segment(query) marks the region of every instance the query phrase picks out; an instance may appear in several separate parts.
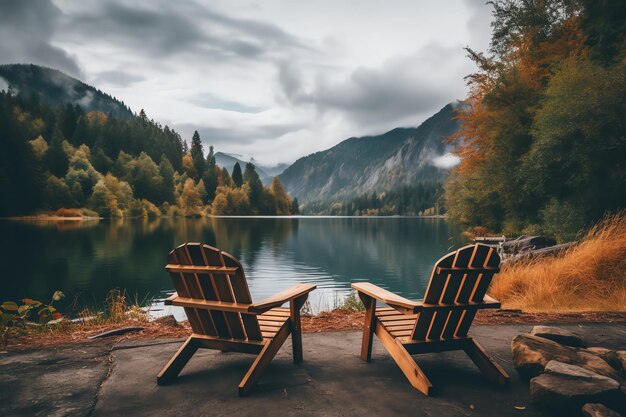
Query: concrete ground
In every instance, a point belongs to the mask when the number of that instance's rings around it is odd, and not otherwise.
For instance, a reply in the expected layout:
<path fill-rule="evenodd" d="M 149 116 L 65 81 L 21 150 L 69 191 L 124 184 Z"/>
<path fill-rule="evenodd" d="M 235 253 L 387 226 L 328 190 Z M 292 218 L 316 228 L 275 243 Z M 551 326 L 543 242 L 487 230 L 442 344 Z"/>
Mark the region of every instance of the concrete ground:
<path fill-rule="evenodd" d="M 512 364 L 510 342 L 515 335 L 529 331 L 533 325 L 474 326 L 471 333 L 511 376 L 511 384 L 504 388 L 489 383 L 462 351 L 414 356 L 437 390 L 435 396 L 426 397 L 411 387 L 397 366 L 375 338 L 372 363 L 364 363 L 358 357 L 361 340 L 360 332 L 311 333 L 303 335 L 304 361 L 301 365 L 292 365 L 290 342 L 286 342 L 251 395 L 246 398 L 238 398 L 237 386 L 254 359 L 253 355 L 205 350 L 199 350 L 176 381 L 164 386 L 156 386 L 156 374 L 179 347 L 182 341 L 138 341 L 112 346 L 103 343 L 68 347 L 46 351 L 20 352 L 0 355 L 0 416 L 63 416 L 67 415 L 112 416 L 138 415 L 197 416 L 297 415 L 334 416 L 370 415 L 455 416 L 545 416 L 530 403 L 528 382 L 520 380 Z M 584 337 L 590 345 L 624 349 L 626 345 L 626 324 L 559 325 Z"/>

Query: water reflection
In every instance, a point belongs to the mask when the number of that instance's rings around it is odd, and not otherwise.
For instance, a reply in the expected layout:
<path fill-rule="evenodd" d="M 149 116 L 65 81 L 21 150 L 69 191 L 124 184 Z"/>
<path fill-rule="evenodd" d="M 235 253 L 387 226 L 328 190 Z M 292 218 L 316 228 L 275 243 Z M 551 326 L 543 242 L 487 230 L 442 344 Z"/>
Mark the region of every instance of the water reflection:
<path fill-rule="evenodd" d="M 163 269 L 167 253 L 178 244 L 188 241 L 204 242 L 219 247 L 239 258 L 245 268 L 253 298 L 258 300 L 299 282 L 315 282 L 319 289 L 311 297 L 314 310 L 332 308 L 339 298 L 347 293 L 351 282 L 368 280 L 410 298 L 418 298 L 423 294 L 433 263 L 450 248 L 462 244 L 460 234 L 446 220 L 409 218 L 225 218 L 133 220 L 123 219 L 108 221 L 37 223 L 0 222 L 0 256 L 6 268 L 1 277 L 2 299 L 14 299 L 28 296 L 46 299 L 57 288 L 69 294 L 68 301 L 78 297 L 81 304 L 100 306 L 110 288 L 123 288 L 141 300 L 145 297 L 159 297 L 172 287 L 168 276 Z"/>

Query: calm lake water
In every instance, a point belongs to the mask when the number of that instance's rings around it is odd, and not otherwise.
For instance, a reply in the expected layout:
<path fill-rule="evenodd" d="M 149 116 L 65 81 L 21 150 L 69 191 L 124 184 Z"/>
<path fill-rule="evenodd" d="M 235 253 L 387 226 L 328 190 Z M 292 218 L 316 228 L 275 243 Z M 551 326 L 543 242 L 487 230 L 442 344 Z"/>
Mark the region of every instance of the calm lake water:
<path fill-rule="evenodd" d="M 419 298 L 423 295 L 434 262 L 451 249 L 465 243 L 458 229 L 444 219 L 389 217 L 379 218 L 298 217 L 279 218 L 246 218 L 163 219 L 153 220 L 109 220 L 74 222 L 24 222 L 0 221 L 0 258 L 3 268 L 0 278 L 0 301 L 27 297 L 45 300 L 57 289 L 68 295 L 62 306 L 67 314 L 73 301 L 93 307 L 101 306 L 109 290 L 119 288 L 141 301 L 153 299 L 152 314 L 159 315 L 167 312 L 159 301 L 173 288 L 168 275 L 163 268 L 169 251 L 181 243 L 189 241 L 202 242 L 218 247 L 238 258 L 244 267 L 253 299 L 258 300 L 301 282 L 315 283 L 319 287 L 309 298 L 313 311 L 330 310 L 350 292 L 350 282 L 369 281 L 408 298 Z M 182 318 L 182 311 L 175 311 L 177 318 Z"/>

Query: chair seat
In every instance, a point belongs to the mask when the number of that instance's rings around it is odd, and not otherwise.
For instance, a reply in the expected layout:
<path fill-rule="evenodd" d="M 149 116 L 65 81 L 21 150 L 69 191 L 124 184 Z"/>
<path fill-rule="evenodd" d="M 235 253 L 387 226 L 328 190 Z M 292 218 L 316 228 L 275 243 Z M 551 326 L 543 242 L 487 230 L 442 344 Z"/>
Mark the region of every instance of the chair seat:
<path fill-rule="evenodd" d="M 276 334 L 287 320 L 289 320 L 290 314 L 289 308 L 277 307 L 257 316 L 261 330 L 262 335 L 264 339 L 273 339 Z"/>
<path fill-rule="evenodd" d="M 390 307 L 378 307 L 376 310 L 376 316 L 383 326 L 394 338 L 403 337 L 410 337 L 417 319 L 417 314 L 409 315 L 403 314 Z"/>

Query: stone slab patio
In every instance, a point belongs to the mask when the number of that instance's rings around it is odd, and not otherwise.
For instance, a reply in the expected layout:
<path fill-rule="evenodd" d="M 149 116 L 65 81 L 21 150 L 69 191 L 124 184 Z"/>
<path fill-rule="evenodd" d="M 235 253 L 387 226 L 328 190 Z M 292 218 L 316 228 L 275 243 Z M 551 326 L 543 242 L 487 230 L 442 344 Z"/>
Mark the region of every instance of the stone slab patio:
<path fill-rule="evenodd" d="M 528 382 L 519 378 L 512 364 L 510 341 L 515 335 L 530 331 L 533 325 L 475 325 L 471 333 L 511 376 L 511 384 L 504 388 L 490 384 L 463 352 L 417 355 L 416 359 L 435 387 L 436 395 L 427 398 L 411 387 L 397 366 L 375 338 L 372 363 L 364 363 L 358 357 L 361 339 L 361 332 L 304 333 L 304 363 L 292 365 L 290 343 L 286 342 L 249 398 L 240 398 L 237 394 L 237 385 L 254 359 L 253 355 L 205 350 L 198 351 L 176 381 L 166 386 L 156 386 L 156 374 L 181 344 L 180 340 L 133 341 L 112 346 L 100 343 L 26 352 L 17 352 L 0 355 L 0 416 L 63 416 L 67 415 L 112 416 L 254 416 L 274 415 L 313 416 L 392 415 L 403 416 L 546 416 L 530 403 Z M 624 349 L 626 344 L 626 324 L 568 324 L 559 326 L 585 338 L 589 345 Z"/>

